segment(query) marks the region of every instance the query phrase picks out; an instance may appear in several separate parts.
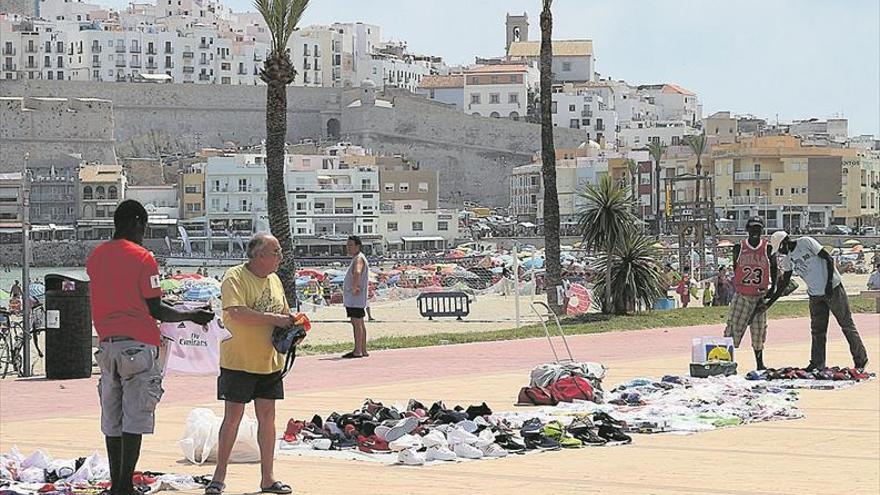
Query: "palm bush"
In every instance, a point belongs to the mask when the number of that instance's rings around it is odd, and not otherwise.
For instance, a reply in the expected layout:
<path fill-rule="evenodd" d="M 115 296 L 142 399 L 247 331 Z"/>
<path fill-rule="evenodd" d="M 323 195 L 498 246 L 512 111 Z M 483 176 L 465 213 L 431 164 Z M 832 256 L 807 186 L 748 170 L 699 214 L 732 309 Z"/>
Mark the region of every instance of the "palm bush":
<path fill-rule="evenodd" d="M 665 296 L 665 286 L 662 275 L 662 269 L 658 261 L 658 253 L 654 247 L 655 239 L 635 229 L 625 230 L 622 238 L 615 243 L 613 251 L 599 257 L 592 268 L 600 270 L 610 266 L 610 298 L 613 305 L 607 306 L 608 294 L 605 289 L 609 286 L 608 279 L 599 279 L 593 288 L 594 298 L 600 305 L 603 313 L 625 314 L 631 313 L 640 308 L 650 308 L 655 301 Z"/>

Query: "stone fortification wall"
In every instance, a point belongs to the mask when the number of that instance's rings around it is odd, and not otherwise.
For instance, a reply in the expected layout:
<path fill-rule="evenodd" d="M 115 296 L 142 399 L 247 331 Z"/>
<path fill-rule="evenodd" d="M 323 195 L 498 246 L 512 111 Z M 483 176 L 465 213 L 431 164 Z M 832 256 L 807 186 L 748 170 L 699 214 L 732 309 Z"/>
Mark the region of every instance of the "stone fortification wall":
<path fill-rule="evenodd" d="M 156 156 L 162 154 L 189 153 L 204 147 L 221 146 L 230 142 L 239 146 L 259 144 L 265 136 L 265 86 L 122 83 L 109 82 L 27 80 L 23 81 L 4 81 L 0 86 L 0 96 L 42 96 L 72 98 L 93 97 L 112 101 L 114 111 L 116 150 L 118 156 Z M 295 143 L 304 138 L 319 138 L 325 135 L 327 119 L 339 117 L 340 90 L 329 88 L 305 88 L 293 87 L 288 89 L 288 140 Z M 6 122 L 1 122 L 0 127 L 7 128 Z"/>
<path fill-rule="evenodd" d="M 115 127 L 112 103 L 106 99 L 85 98 L 27 97 L 0 97 L 0 171 L 16 171 L 22 169 L 26 153 L 32 160 L 49 159 L 65 153 L 79 153 L 85 160 L 102 163 L 115 163 L 114 144 L 114 131 Z M 0 87 L 7 88 L 5 82 Z"/>
<path fill-rule="evenodd" d="M 530 163 L 535 153 L 540 152 L 540 125 L 472 116 L 417 96 L 396 95 L 392 98 L 393 108 L 365 105 L 357 107 L 346 107 L 343 111 L 343 136 L 381 153 L 401 153 L 426 168 L 440 171 L 440 201 L 445 205 L 459 205 L 466 200 L 496 206 L 507 206 L 509 202 L 509 175 L 513 167 Z M 577 130 L 562 128 L 555 131 L 555 143 L 558 148 L 574 148 L 584 140 L 583 134 Z"/>

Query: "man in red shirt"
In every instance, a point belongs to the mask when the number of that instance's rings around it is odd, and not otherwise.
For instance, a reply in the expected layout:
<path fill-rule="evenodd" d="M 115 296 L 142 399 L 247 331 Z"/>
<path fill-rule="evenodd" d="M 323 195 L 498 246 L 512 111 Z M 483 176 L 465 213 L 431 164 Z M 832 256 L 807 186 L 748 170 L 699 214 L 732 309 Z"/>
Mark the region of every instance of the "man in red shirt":
<path fill-rule="evenodd" d="M 91 301 L 93 322 L 100 341 L 95 357 L 101 371 L 98 389 L 102 413 L 101 426 L 107 448 L 113 495 L 132 495 L 137 493 L 132 486 L 132 477 L 140 452 L 142 435 L 153 433 L 155 420 L 154 412 L 163 392 L 158 357 L 160 334 L 157 321 L 169 322 L 192 321 L 201 325 L 209 323 L 215 316 L 210 310 L 179 311 L 162 302 L 158 266 L 152 254 L 141 246 L 147 225 L 147 212 L 138 201 L 126 200 L 119 204 L 114 214 L 114 238 L 96 248 L 89 257 L 86 268 L 90 279 Z"/>

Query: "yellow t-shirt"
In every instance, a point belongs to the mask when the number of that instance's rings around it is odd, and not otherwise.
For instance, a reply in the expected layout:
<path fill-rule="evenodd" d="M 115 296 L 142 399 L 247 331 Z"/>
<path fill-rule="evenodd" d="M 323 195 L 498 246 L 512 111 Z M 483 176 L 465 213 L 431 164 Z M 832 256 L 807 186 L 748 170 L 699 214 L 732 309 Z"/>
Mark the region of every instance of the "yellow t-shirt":
<path fill-rule="evenodd" d="M 221 344 L 220 366 L 227 369 L 244 371 L 259 374 L 267 374 L 282 370 L 285 358 L 275 350 L 272 343 L 273 327 L 264 325 L 245 325 L 235 322 L 229 318 L 226 309 L 237 306 L 246 307 L 255 311 L 286 314 L 290 311 L 279 276 L 273 273 L 264 278 L 257 277 L 243 265 L 238 265 L 227 270 L 221 286 L 224 326 L 233 336 Z"/>

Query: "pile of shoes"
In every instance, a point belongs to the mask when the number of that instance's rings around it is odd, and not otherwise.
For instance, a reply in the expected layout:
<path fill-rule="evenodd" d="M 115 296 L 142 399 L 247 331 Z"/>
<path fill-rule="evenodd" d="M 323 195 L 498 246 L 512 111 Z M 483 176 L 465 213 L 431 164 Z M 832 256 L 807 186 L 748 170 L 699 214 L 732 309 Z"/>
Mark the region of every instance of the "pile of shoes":
<path fill-rule="evenodd" d="M 746 379 L 751 380 L 794 380 L 799 379 L 829 381 L 860 381 L 870 379 L 876 375 L 854 368 L 829 367 L 817 369 L 790 367 L 775 369 L 768 369 L 750 372 L 746 375 Z"/>
<path fill-rule="evenodd" d="M 410 400 L 405 409 L 401 410 L 367 399 L 359 410 L 347 414 L 332 413 L 325 419 L 317 415 L 310 421 L 290 420 L 284 433 L 282 449 L 300 445 L 319 450 L 335 450 L 356 449 L 365 453 L 396 453 L 399 464 L 421 465 L 427 462 L 469 459 L 498 458 L 531 450 L 543 450 L 631 442 L 630 438 L 623 432 L 624 424 L 603 413 L 581 416 L 565 426 L 559 421 L 544 422 L 534 418 L 517 425 L 495 416 L 485 403 L 464 408 L 460 406 L 449 408 L 441 400 L 428 407 L 416 400 Z"/>

